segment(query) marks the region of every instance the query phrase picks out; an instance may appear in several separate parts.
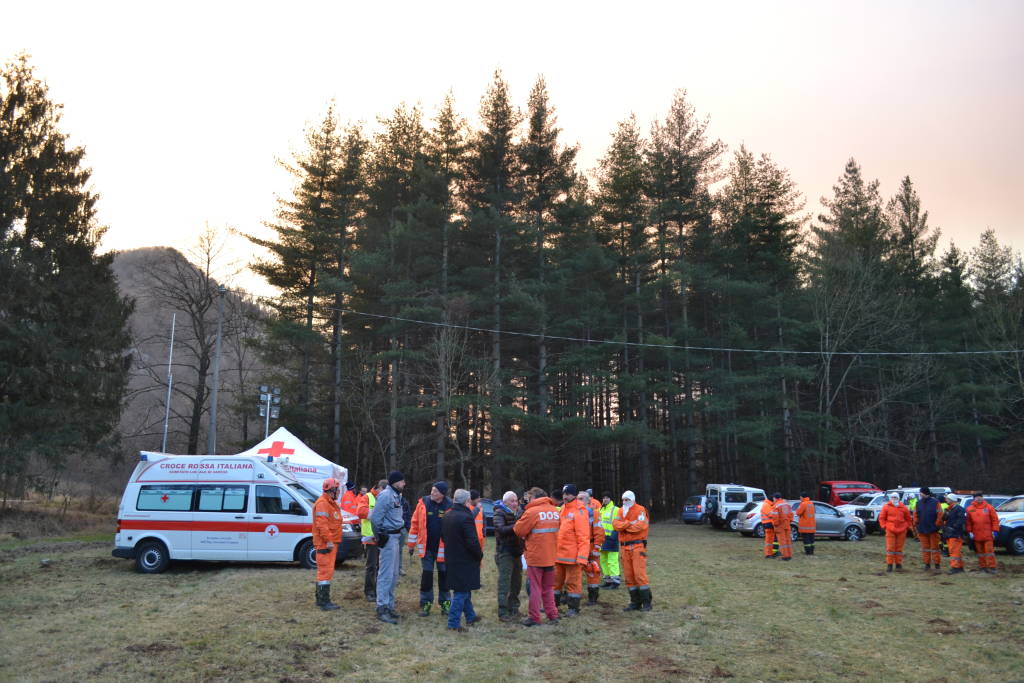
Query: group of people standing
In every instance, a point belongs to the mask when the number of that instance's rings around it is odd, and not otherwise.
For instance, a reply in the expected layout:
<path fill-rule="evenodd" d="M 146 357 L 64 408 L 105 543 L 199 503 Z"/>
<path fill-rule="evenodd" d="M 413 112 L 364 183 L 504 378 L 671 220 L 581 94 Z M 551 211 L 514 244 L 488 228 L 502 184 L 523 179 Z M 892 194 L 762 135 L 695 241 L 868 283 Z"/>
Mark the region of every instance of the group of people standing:
<path fill-rule="evenodd" d="M 908 532 L 915 531 L 920 545 L 925 572 L 941 571 L 940 537 L 947 544 L 950 567 L 949 574 L 964 573 L 962 550 L 965 540 L 972 542 L 981 572 L 992 574 L 997 573 L 994 546 L 995 537 L 999 529 L 999 520 L 993 506 L 985 501 L 982 492 L 974 493 L 970 505 L 961 506 L 959 496 L 951 493 L 945 495 L 945 503 L 934 497 L 928 487 L 923 487 L 912 512 L 900 499 L 899 494 L 893 493 L 879 514 L 879 524 L 886 535 L 886 563 L 888 572 L 903 572 L 904 546 Z"/>
<path fill-rule="evenodd" d="M 791 530 L 793 519 L 797 519 L 798 532 L 803 543 L 804 555 L 814 556 L 816 528 L 815 507 L 808 494 L 801 493 L 801 499 L 795 511 L 787 500 L 783 498 L 781 493 L 777 492 L 764 500 L 760 509 L 761 522 L 764 533 L 764 559 L 774 559 L 780 557 L 784 561 L 790 561 L 792 557 L 792 539 Z"/>
<path fill-rule="evenodd" d="M 629 490 L 622 494 L 620 507 L 607 492 L 600 503 L 590 493 L 567 483 L 555 498 L 539 487 L 530 488 L 521 498 L 513 491 L 506 492 L 493 509 L 496 553 L 498 620 L 532 626 L 542 623 L 542 611 L 549 623 L 558 623 L 561 616 L 574 616 L 581 612 L 584 582 L 587 588 L 587 605 L 597 604 L 601 588 L 618 588 L 624 575 L 631 599 L 626 611 L 650 611 L 652 598 L 646 567 L 649 514 Z M 407 532 L 406 546 L 411 557 L 416 552 L 420 560 L 419 616 L 429 617 L 435 600 L 447 618 L 449 630 L 462 631 L 481 620 L 474 607 L 471 593 L 481 588 L 480 573 L 486 541 L 484 515 L 478 492 L 458 488 L 449 498 L 447 482 L 434 482 L 429 493 L 418 500 L 410 516 L 404 497 L 405 476 L 397 470 L 360 497 L 357 504 L 338 504 L 339 481 L 330 478 L 323 482 L 323 493 L 314 506 L 313 537 L 318 567 L 316 605 L 325 611 L 339 608 L 330 598 L 330 583 L 344 519 L 350 505 L 361 520 L 363 541 L 367 546 L 367 571 L 363 592 L 376 603 L 377 619 L 395 625 L 400 617 L 395 608 L 395 590 L 401 570 L 402 535 Z M 520 620 L 520 597 L 524 576 L 529 601 L 528 614 Z"/>

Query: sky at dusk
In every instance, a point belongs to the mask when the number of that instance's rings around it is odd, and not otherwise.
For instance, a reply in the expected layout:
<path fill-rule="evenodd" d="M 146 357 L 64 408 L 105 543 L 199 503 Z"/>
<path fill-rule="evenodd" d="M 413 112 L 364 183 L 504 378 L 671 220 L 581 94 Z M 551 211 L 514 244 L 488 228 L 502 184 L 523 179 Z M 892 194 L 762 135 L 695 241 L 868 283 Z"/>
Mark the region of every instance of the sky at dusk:
<path fill-rule="evenodd" d="M 8 2 L 0 29 L 0 59 L 26 50 L 54 100 L 65 105 L 62 128 L 87 149 L 102 222 L 109 226 L 104 249 L 189 245 L 207 223 L 268 236 L 276 196 L 290 192 L 291 178 L 275 163 L 301 148 L 304 128 L 319 121 L 333 98 L 342 123 L 365 121 L 369 131 L 400 102 L 420 103 L 429 118 L 450 89 L 462 114 L 472 121 L 495 68 L 500 68 L 521 108 L 537 75 L 544 75 L 566 143 L 579 143 L 581 168 L 592 169 L 602 156 L 617 122 L 634 112 L 644 129 L 667 112 L 674 91 L 684 87 L 699 116 L 710 116 L 709 133 L 736 151 L 742 143 L 756 153 L 767 152 L 791 173 L 815 215 L 851 155 L 890 197 L 905 174 L 911 176 L 934 225 L 963 249 L 975 246 L 981 231 L 992 227 L 1001 242 L 1024 249 L 1024 2 L 807 2 L 625 3 L 523 2 L 497 6 L 479 2 L 101 3 Z M 237 258 L 248 260 L 247 243 L 237 241 Z"/>

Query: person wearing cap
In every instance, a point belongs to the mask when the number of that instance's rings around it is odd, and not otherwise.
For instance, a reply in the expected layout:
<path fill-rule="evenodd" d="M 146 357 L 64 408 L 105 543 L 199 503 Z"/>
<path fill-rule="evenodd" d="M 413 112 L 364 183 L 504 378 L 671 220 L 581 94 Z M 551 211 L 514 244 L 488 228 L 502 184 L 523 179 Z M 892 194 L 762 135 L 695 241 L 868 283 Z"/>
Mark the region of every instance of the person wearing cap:
<path fill-rule="evenodd" d="M 908 528 L 911 528 L 912 520 L 909 509 L 900 500 L 899 494 L 894 492 L 890 496 L 890 500 L 883 506 L 878 518 L 879 525 L 885 534 L 886 542 L 886 563 L 888 572 L 897 571 L 902 571 L 903 551 Z"/>
<path fill-rule="evenodd" d="M 442 525 L 443 517 L 452 506 L 452 500 L 446 495 L 449 489 L 446 481 L 437 481 L 432 485 L 429 495 L 420 498 L 413 513 L 407 543 L 411 552 L 414 547 L 421 561 L 420 616 L 429 616 L 434 597 L 434 573 L 436 567 L 438 590 L 437 599 L 442 612 L 447 614 L 451 604 L 451 599 L 447 584 Z"/>
<path fill-rule="evenodd" d="M 346 523 L 356 524 L 358 519 L 357 513 L 359 502 L 359 493 L 354 482 L 347 481 L 340 502 L 340 508 L 342 512 L 343 521 Z"/>
<path fill-rule="evenodd" d="M 376 498 L 376 503 L 370 515 L 370 521 L 379 551 L 376 591 L 377 618 L 385 623 L 398 624 L 398 615 L 395 609 L 395 588 L 398 581 L 400 556 L 401 552 L 400 537 L 404 524 L 402 512 L 402 492 L 405 486 L 405 477 L 400 471 L 392 471 L 387 477 L 387 485 Z"/>
<path fill-rule="evenodd" d="M 775 492 L 773 496 L 773 505 L 771 513 L 772 522 L 782 561 L 792 561 L 792 533 L 791 528 L 793 517 L 793 511 L 791 505 L 785 500 L 780 492 Z"/>
<path fill-rule="evenodd" d="M 554 592 L 556 604 L 562 599 L 567 607 L 566 616 L 575 616 L 580 612 L 582 593 L 582 572 L 589 562 L 591 533 L 588 510 L 577 497 L 578 489 L 574 484 L 566 484 L 562 490 L 562 505 L 560 509 L 560 522 L 558 536 L 558 550 L 555 562 L 556 570 Z"/>
<path fill-rule="evenodd" d="M 942 535 L 948 545 L 950 566 L 949 575 L 963 573 L 962 549 L 963 539 L 965 533 L 966 513 L 965 507 L 959 504 L 959 496 L 949 492 L 945 497 L 949 505 L 946 513 L 943 518 Z"/>
<path fill-rule="evenodd" d="M 921 496 L 915 509 L 914 516 L 919 539 L 925 571 L 931 571 L 933 563 L 936 570 L 940 570 L 941 554 L 939 547 L 938 531 L 941 524 L 942 511 L 936 498 L 932 496 L 929 487 L 922 487 L 920 490 Z"/>
<path fill-rule="evenodd" d="M 651 611 L 652 596 L 647 573 L 647 540 L 649 524 L 649 516 L 647 510 L 636 502 L 634 493 L 628 489 L 621 496 L 622 505 L 616 518 L 613 522 L 613 527 L 619 534 L 621 550 L 621 561 L 631 601 L 624 611 Z"/>
<path fill-rule="evenodd" d="M 999 530 L 1000 522 L 993 506 L 985 501 L 982 492 L 976 492 L 973 496 L 973 501 L 966 511 L 966 517 L 965 530 L 970 534 L 974 541 L 980 570 L 986 573 L 993 574 L 997 573 L 997 567 L 994 550 L 994 536 Z"/>
<path fill-rule="evenodd" d="M 315 501 L 313 512 L 312 535 L 317 567 L 316 584 L 316 606 L 325 611 L 340 609 L 331 599 L 330 590 L 338 548 L 342 539 L 342 515 L 337 500 L 341 482 L 333 478 L 327 478 L 322 483 L 322 495 Z"/>
<path fill-rule="evenodd" d="M 602 498 L 602 505 L 599 511 L 599 516 L 604 532 L 604 542 L 601 547 L 600 560 L 601 569 L 605 579 L 600 587 L 608 589 L 618 589 L 621 584 L 621 572 L 619 558 L 619 546 L 618 533 L 613 528 L 612 524 L 619 511 L 619 507 L 615 505 L 611 491 L 604 491 Z"/>

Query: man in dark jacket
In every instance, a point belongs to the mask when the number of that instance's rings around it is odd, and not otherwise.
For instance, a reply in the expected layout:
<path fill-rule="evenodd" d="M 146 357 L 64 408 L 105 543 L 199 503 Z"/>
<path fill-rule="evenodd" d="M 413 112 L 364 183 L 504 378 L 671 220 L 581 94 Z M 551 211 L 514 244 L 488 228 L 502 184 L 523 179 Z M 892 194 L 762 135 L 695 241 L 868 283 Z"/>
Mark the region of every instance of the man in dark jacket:
<path fill-rule="evenodd" d="M 514 526 L 519 516 L 519 501 L 515 492 L 509 490 L 494 507 L 494 533 L 497 547 L 495 560 L 498 571 L 497 596 L 499 620 L 503 622 L 511 622 L 518 616 L 520 603 L 519 595 L 522 582 L 522 565 L 523 541 L 514 533 Z"/>
<path fill-rule="evenodd" d="M 941 555 L 939 548 L 938 530 L 942 522 L 941 517 L 941 510 L 937 499 L 933 497 L 928 487 L 922 487 L 920 491 L 921 497 L 916 506 L 915 510 L 916 526 L 921 547 L 925 571 L 930 571 L 933 563 L 936 570 L 940 570 Z"/>
<path fill-rule="evenodd" d="M 476 614 L 471 601 L 471 591 L 480 589 L 480 566 L 483 556 L 475 526 L 474 515 L 467 505 L 471 495 L 466 489 L 457 489 L 453 496 L 453 505 L 442 518 L 442 532 L 446 556 L 448 588 L 454 593 L 448 616 L 448 629 L 463 632 L 467 630 L 459 623 L 464 612 L 467 626 L 478 622 L 482 619 Z"/>
<path fill-rule="evenodd" d="M 945 496 L 949 506 L 944 516 L 943 531 L 943 536 L 948 544 L 950 565 L 949 574 L 964 573 L 961 551 L 965 533 L 966 511 L 964 507 L 959 504 L 959 497 L 951 493 Z"/>

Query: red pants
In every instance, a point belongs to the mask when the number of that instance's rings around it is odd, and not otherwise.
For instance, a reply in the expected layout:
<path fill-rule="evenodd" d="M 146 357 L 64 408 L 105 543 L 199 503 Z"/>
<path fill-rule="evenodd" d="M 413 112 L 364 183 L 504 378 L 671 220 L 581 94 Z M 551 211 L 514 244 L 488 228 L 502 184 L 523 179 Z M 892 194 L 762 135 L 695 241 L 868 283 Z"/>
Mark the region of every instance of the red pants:
<path fill-rule="evenodd" d="M 779 549 L 779 545 L 776 540 L 774 529 L 769 527 L 764 527 L 764 557 L 770 557 L 777 553 Z"/>
<path fill-rule="evenodd" d="M 935 567 L 940 567 L 941 553 L 939 549 L 939 536 L 937 532 L 927 533 L 919 532 L 919 539 L 921 543 L 922 559 L 925 564 L 934 564 Z"/>
<path fill-rule="evenodd" d="M 319 584 L 330 583 L 335 569 L 335 563 L 338 547 L 336 542 L 329 551 L 323 552 L 319 548 L 315 554 L 317 565 L 317 581 Z"/>
<path fill-rule="evenodd" d="M 790 529 L 779 529 L 776 535 L 779 549 L 783 558 L 792 558 L 792 533 Z"/>
<path fill-rule="evenodd" d="M 555 564 L 554 591 L 564 593 L 570 597 L 581 597 L 582 591 L 581 566 L 577 564 L 572 565 L 562 564 Z"/>
<path fill-rule="evenodd" d="M 646 547 L 641 543 L 633 545 L 622 545 L 620 555 L 624 577 L 629 588 L 649 588 L 649 581 L 647 573 L 647 554 Z"/>
<path fill-rule="evenodd" d="M 903 531 L 897 533 L 885 531 L 886 547 L 886 563 L 889 565 L 902 565 L 903 559 L 903 550 L 906 539 L 907 532 Z"/>
<path fill-rule="evenodd" d="M 961 552 L 962 548 L 963 540 L 962 538 L 948 538 L 947 541 L 949 552 L 949 560 L 951 568 L 963 568 L 963 564 Z"/>
<path fill-rule="evenodd" d="M 979 564 L 979 568 L 996 568 L 996 562 L 994 550 L 994 542 L 992 539 L 986 540 L 981 540 L 975 539 L 975 547 Z"/>
<path fill-rule="evenodd" d="M 558 611 L 554 601 L 553 592 L 555 577 L 555 570 L 550 567 L 539 567 L 527 566 L 527 574 L 530 588 L 528 613 L 531 620 L 538 623 L 541 621 L 540 610 L 542 602 L 548 619 L 553 620 L 558 618 Z"/>

